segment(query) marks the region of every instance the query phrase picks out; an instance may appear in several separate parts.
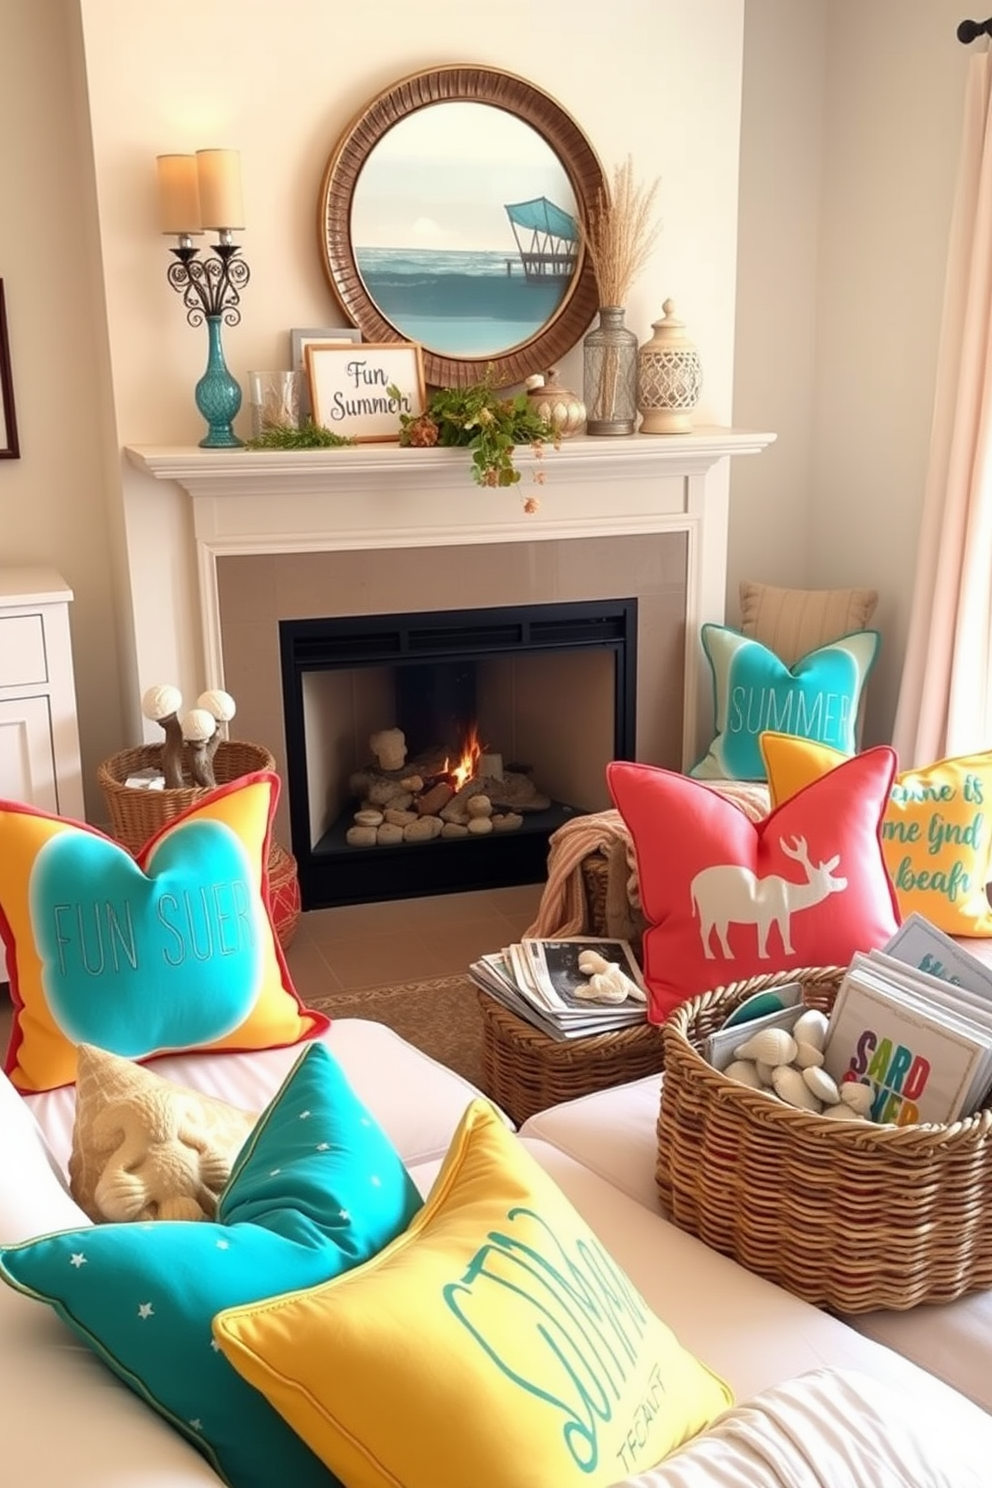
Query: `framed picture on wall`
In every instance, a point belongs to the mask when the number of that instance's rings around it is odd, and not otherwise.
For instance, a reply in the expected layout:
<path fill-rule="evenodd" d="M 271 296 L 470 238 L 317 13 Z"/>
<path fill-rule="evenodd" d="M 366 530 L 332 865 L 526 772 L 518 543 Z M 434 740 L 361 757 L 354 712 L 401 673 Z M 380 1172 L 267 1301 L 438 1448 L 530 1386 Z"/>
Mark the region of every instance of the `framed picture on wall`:
<path fill-rule="evenodd" d="M 323 328 L 293 328 L 290 332 L 290 365 L 293 370 L 303 373 L 300 406 L 301 419 L 310 416 L 312 412 L 306 374 L 305 348 L 310 343 L 351 344 L 362 342 L 362 332 L 358 327 L 340 326 Z"/>
<path fill-rule="evenodd" d="M 13 382 L 8 338 L 3 281 L 0 279 L 0 459 L 20 458 L 14 403 Z"/>
<path fill-rule="evenodd" d="M 426 400 L 422 350 L 418 343 L 366 343 L 347 345 L 314 342 L 306 345 L 305 356 L 314 421 L 343 436 L 362 441 L 399 441 L 401 414 L 416 416 L 424 411 Z"/>

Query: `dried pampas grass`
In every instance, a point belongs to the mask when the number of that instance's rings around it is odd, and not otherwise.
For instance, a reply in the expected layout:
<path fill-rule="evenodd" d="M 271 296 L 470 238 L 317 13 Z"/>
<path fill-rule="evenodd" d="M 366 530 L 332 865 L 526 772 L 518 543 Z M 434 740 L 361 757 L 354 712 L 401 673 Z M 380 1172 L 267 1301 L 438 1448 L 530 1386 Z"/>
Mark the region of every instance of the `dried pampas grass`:
<path fill-rule="evenodd" d="M 629 154 L 624 163 L 613 168 L 612 190 L 607 192 L 601 187 L 582 227 L 582 238 L 593 265 L 601 306 L 624 306 L 633 283 L 645 266 L 660 232 L 660 223 L 653 214 L 659 183 L 657 179 L 648 187 L 635 183 L 631 158 Z"/>

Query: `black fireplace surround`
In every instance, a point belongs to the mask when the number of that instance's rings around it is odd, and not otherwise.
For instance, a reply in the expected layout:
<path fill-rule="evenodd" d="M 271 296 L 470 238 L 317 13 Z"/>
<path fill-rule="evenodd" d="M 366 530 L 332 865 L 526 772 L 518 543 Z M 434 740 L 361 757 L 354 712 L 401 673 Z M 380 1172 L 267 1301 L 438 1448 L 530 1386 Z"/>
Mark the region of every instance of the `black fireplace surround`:
<path fill-rule="evenodd" d="M 458 716 L 461 724 L 473 722 L 477 670 L 496 658 L 526 667 L 526 658 L 556 653 L 608 652 L 612 657 L 612 734 L 608 757 L 634 759 L 635 723 L 637 599 L 616 599 L 415 613 L 283 620 L 279 624 L 290 826 L 304 910 L 543 881 L 546 874 L 548 839 L 569 818 L 600 808 L 603 802 L 555 800 L 553 781 L 545 787 L 552 800 L 549 809 L 526 813 L 519 830 L 466 838 L 356 848 L 345 841 L 357 801 L 312 841 L 310 785 L 307 764 L 306 678 L 308 673 L 389 668 L 394 717 L 379 719 L 380 726 L 402 727 L 413 752 L 421 745 L 439 742 L 437 731 Z M 580 731 L 591 700 L 577 687 L 574 702 L 574 728 Z M 363 768 L 372 756 L 355 757 L 353 769 Z M 560 695 L 550 705 L 562 708 Z"/>

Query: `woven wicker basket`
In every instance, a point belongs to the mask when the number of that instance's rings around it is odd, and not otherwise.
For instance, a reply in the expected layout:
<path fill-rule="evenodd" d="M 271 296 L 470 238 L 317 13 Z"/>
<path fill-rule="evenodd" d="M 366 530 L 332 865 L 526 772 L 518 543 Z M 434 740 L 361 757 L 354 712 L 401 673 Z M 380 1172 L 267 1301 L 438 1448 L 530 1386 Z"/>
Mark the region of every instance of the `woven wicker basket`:
<path fill-rule="evenodd" d="M 986 1109 L 954 1124 L 898 1128 L 857 1122 L 837 1122 L 793 1108 L 727 1078 L 704 1060 L 696 1047 L 747 995 L 790 979 L 803 982 L 805 1004 L 829 1011 L 844 971 L 822 968 L 754 978 L 703 994 L 674 1011 L 663 1028 L 665 1072 L 658 1123 L 657 1184 L 664 1209 L 679 1226 L 808 1301 L 852 1314 L 879 1308 L 903 1310 L 924 1302 L 945 1302 L 992 1284 L 992 1111 Z"/>
<path fill-rule="evenodd" d="M 478 994 L 483 1024 L 482 1063 L 484 1090 L 518 1124 L 551 1105 L 661 1071 L 663 1051 L 660 1028 L 647 1023 L 581 1038 L 557 1041 L 517 1016 L 481 989 Z"/>
<path fill-rule="evenodd" d="M 181 788 L 150 790 L 125 785 L 127 778 L 142 770 L 161 768 L 162 745 L 143 745 L 119 752 L 100 764 L 97 777 L 109 809 L 113 836 L 134 854 L 166 823 L 194 805 L 208 794 L 208 789 L 191 784 Z M 275 757 L 263 746 L 241 741 L 221 741 L 212 763 L 217 784 L 225 784 L 238 777 L 259 770 L 276 770 Z"/>
<path fill-rule="evenodd" d="M 135 854 L 158 830 L 208 794 L 208 789 L 191 784 L 180 788 L 149 790 L 126 785 L 127 778 L 139 771 L 161 767 L 162 745 L 143 745 L 119 752 L 98 765 L 97 777 L 107 804 L 113 837 Z M 280 943 L 286 949 L 296 932 L 301 911 L 296 859 L 272 838 L 268 863 L 271 914 Z M 243 775 L 260 770 L 275 771 L 276 761 L 269 749 L 245 741 L 224 741 L 219 744 L 212 764 L 217 784 L 225 784 Z"/>

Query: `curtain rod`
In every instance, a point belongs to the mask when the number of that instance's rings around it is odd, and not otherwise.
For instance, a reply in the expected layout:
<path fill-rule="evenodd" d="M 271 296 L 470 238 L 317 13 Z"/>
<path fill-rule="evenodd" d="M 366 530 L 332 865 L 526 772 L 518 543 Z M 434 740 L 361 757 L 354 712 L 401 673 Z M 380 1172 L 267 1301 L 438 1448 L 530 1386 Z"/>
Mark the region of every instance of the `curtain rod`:
<path fill-rule="evenodd" d="M 992 16 L 984 21 L 964 20 L 958 25 L 956 34 L 959 41 L 967 45 L 983 35 L 992 36 Z"/>

